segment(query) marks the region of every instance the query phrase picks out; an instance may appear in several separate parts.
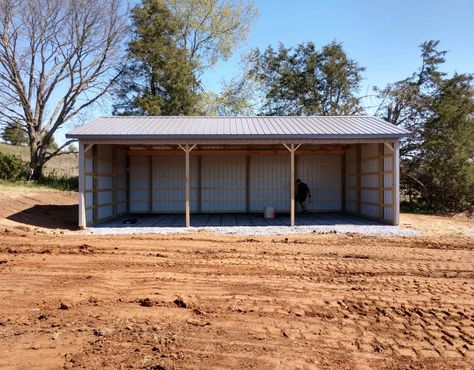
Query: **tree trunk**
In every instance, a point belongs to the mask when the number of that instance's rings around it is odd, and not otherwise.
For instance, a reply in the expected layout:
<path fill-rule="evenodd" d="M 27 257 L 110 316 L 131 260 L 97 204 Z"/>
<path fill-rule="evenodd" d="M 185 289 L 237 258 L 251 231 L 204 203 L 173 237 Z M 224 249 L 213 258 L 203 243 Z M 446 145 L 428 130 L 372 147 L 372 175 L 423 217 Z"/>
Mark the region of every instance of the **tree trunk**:
<path fill-rule="evenodd" d="M 46 150 L 44 146 L 43 140 L 38 137 L 40 135 L 34 135 L 30 140 L 30 163 L 29 165 L 30 169 L 29 180 L 40 180 L 43 175 L 43 170 L 45 159 Z"/>
<path fill-rule="evenodd" d="M 40 180 L 43 176 L 44 159 L 44 155 L 42 156 L 34 153 L 31 155 L 30 168 L 30 180 Z"/>

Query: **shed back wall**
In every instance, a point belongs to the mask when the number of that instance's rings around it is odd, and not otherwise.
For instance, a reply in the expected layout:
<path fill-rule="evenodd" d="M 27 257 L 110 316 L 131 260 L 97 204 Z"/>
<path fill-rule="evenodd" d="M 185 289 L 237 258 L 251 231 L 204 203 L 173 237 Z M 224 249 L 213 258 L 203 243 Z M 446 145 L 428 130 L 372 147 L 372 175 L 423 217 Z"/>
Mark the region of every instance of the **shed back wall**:
<path fill-rule="evenodd" d="M 290 155 L 274 155 L 202 156 L 190 155 L 190 202 L 191 212 L 262 212 L 266 206 L 273 206 L 277 212 L 289 212 L 290 194 Z M 142 156 L 130 156 L 130 212 L 184 213 L 185 199 L 185 158 L 181 155 L 162 155 L 154 157 Z M 342 204 L 341 155 L 300 155 L 296 161 L 296 176 L 301 178 L 310 187 L 313 197 L 307 208 L 312 211 L 340 211 Z"/>

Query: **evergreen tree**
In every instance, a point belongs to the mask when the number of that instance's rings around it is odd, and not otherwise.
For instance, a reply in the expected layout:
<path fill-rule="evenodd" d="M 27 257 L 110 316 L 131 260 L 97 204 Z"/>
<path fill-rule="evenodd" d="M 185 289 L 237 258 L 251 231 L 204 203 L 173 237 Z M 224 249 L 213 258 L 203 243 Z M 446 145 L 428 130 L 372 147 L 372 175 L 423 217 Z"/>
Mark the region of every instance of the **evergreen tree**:
<path fill-rule="evenodd" d="M 438 50 L 439 41 L 434 41 L 430 40 L 420 45 L 421 67 L 410 76 L 400 81 L 388 85 L 382 89 L 375 88 L 381 102 L 375 114 L 397 126 L 401 126 L 412 132 L 412 136 L 402 142 L 400 152 L 403 159 L 412 159 L 418 155 L 422 141 L 423 128 L 426 121 L 432 114 L 432 109 L 433 99 L 439 84 L 446 75 L 438 69 L 445 63 L 445 57 L 446 51 L 442 51 Z"/>
<path fill-rule="evenodd" d="M 312 42 L 300 44 L 293 48 L 288 48 L 281 44 L 276 52 L 270 45 L 263 53 L 257 49 L 253 50 L 249 56 L 250 70 L 250 75 L 259 85 L 265 98 L 261 113 L 268 115 L 336 115 L 360 113 L 362 109 L 359 99 L 356 94 L 360 86 L 362 68 L 353 60 L 348 57 L 340 43 L 334 42 L 323 47 L 319 52 Z"/>
<path fill-rule="evenodd" d="M 180 28 L 180 22 L 170 12 L 162 0 L 144 0 L 141 4 L 132 9 L 132 21 L 134 36 L 129 45 L 130 62 L 121 78 L 117 92 L 118 102 L 114 106 L 114 114 L 125 115 L 188 115 L 197 113 L 196 108 L 198 101 L 198 88 L 199 84 L 193 72 L 194 67 L 187 54 L 187 49 L 179 46 L 176 41 Z"/>
<path fill-rule="evenodd" d="M 461 210 L 474 205 L 474 92 L 472 86 L 473 77 L 469 75 L 457 74 L 450 78 L 439 82 L 437 93 L 433 98 L 432 108 L 433 114 L 425 123 L 422 137 L 423 141 L 420 154 L 417 160 L 420 169 L 418 175 L 420 181 L 424 186 L 420 187 L 421 200 L 430 208 L 434 210 Z"/>
<path fill-rule="evenodd" d="M 389 85 L 383 89 L 376 89 L 382 102 L 376 114 L 395 125 L 405 127 L 414 134 L 401 143 L 401 190 L 422 207 L 433 211 L 446 210 L 459 210 L 468 208 L 474 204 L 474 94 L 472 86 L 473 77 L 468 74 L 457 74 L 450 78 L 439 69 L 445 61 L 446 51 L 438 51 L 439 41 L 426 41 L 421 46 L 421 65 L 418 71 L 405 79 Z"/>
<path fill-rule="evenodd" d="M 20 123 L 14 122 L 9 124 L 4 127 L 2 134 L 2 139 L 7 142 L 13 145 L 24 145 L 28 143 L 28 138 L 27 134 Z"/>

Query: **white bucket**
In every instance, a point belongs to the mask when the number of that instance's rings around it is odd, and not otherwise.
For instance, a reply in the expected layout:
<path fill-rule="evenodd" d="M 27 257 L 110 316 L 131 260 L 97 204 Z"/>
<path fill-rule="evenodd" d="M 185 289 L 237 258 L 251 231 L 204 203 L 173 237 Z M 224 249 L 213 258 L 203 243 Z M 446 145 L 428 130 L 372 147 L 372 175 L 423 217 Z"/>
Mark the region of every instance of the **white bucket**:
<path fill-rule="evenodd" d="M 274 208 L 270 206 L 266 206 L 264 210 L 264 218 L 271 219 L 275 218 L 275 212 Z"/>

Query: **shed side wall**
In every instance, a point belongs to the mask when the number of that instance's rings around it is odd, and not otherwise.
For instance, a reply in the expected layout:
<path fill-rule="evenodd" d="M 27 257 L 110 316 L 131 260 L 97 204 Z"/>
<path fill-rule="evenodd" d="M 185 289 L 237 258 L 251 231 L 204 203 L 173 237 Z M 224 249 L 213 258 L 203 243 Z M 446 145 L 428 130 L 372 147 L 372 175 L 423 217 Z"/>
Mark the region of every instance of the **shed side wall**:
<path fill-rule="evenodd" d="M 126 152 L 124 147 L 104 144 L 94 144 L 94 146 L 89 148 L 84 155 L 84 193 L 87 225 L 92 225 L 112 217 L 121 215 L 126 213 Z"/>
<path fill-rule="evenodd" d="M 384 146 L 381 152 L 379 144 L 360 144 L 360 163 L 358 166 L 357 145 L 350 146 L 346 151 L 345 204 L 347 212 L 357 214 L 361 216 L 382 221 L 388 223 L 392 223 L 393 215 L 393 193 L 392 189 L 393 183 L 393 152 L 391 144 L 381 144 Z"/>

